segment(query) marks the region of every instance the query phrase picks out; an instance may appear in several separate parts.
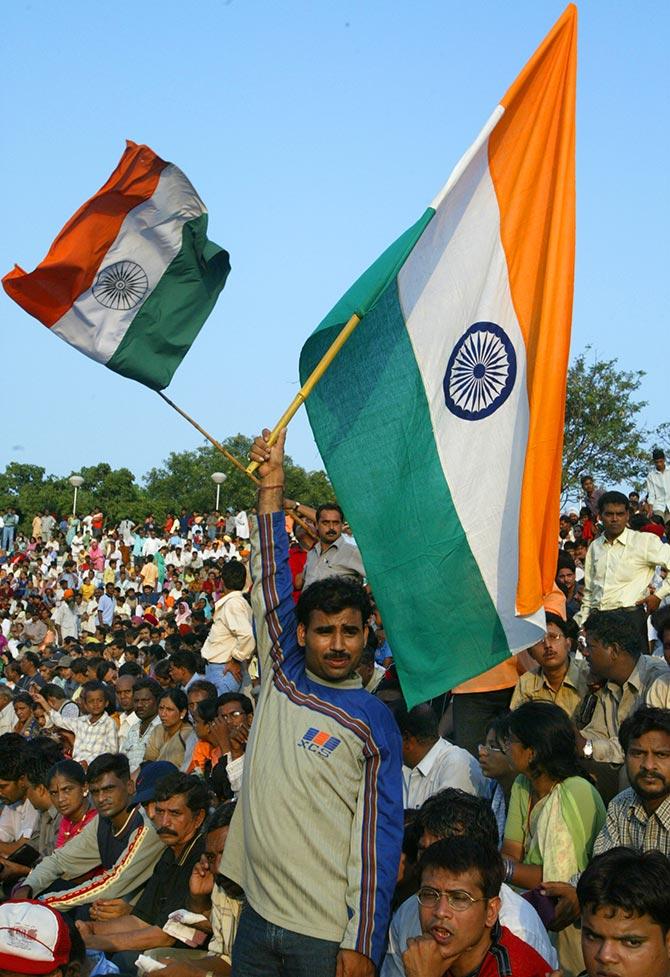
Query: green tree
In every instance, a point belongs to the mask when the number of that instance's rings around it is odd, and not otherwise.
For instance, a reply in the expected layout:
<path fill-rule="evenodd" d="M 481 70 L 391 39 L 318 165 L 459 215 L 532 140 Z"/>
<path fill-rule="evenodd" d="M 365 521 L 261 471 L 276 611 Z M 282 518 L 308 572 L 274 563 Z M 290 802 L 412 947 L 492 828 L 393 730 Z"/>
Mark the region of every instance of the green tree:
<path fill-rule="evenodd" d="M 624 483 L 640 484 L 646 472 L 649 451 L 646 444 L 648 434 L 641 425 L 640 413 L 646 405 L 646 401 L 634 399 L 644 376 L 644 371 L 620 370 L 616 359 L 603 360 L 591 355 L 588 348 L 573 361 L 568 372 L 563 455 L 562 500 L 581 492 L 580 477 L 584 474 L 592 474 L 598 484 L 613 485 Z"/>

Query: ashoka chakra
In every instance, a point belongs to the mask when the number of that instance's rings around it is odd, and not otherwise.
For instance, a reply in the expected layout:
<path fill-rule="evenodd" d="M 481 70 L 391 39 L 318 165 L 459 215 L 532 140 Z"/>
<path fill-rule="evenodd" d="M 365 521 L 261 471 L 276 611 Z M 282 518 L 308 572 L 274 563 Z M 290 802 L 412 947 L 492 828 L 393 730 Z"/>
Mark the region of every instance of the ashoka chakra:
<path fill-rule="evenodd" d="M 132 261 L 125 260 L 109 265 L 99 273 L 92 289 L 93 295 L 100 304 L 108 308 L 116 310 L 129 310 L 139 303 L 148 290 L 148 278 L 141 266 Z"/>
<path fill-rule="evenodd" d="M 516 354 L 513 346 L 507 335 L 501 327 L 491 322 L 478 322 L 469 327 L 456 344 L 449 359 L 443 383 L 446 406 L 457 417 L 467 420 L 476 420 L 489 416 L 504 403 L 512 391 L 516 377 Z"/>

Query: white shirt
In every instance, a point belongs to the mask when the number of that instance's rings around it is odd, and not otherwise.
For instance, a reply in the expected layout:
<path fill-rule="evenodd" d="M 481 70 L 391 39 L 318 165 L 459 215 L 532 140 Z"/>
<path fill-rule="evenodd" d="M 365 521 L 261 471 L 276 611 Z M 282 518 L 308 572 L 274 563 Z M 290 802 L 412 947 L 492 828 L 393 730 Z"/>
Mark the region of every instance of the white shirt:
<path fill-rule="evenodd" d="M 155 555 L 163 544 L 161 540 L 155 536 L 153 537 L 148 537 L 144 542 L 142 548 L 142 556 L 145 557 L 149 555 Z"/>
<path fill-rule="evenodd" d="M 403 766 L 403 796 L 405 809 L 418 809 L 426 799 L 438 793 L 447 787 L 458 788 L 471 795 L 487 797 L 486 784 L 478 763 L 469 752 L 440 737 L 423 759 L 413 769 Z"/>
<path fill-rule="evenodd" d="M 649 503 L 652 505 L 654 511 L 663 515 L 666 509 L 670 510 L 670 469 L 666 467 L 663 472 L 653 469 L 649 474 L 647 478 L 647 494 Z"/>
<path fill-rule="evenodd" d="M 255 649 L 255 641 L 253 633 L 253 615 L 251 607 L 240 591 L 234 591 L 225 595 L 216 602 L 213 623 L 206 641 L 201 650 L 202 657 L 210 664 L 224 664 L 233 659 L 240 662 L 249 660 Z"/>
<path fill-rule="evenodd" d="M 0 842 L 15 842 L 22 838 L 30 839 L 36 827 L 39 814 L 27 798 L 22 802 L 4 806 L 0 815 Z"/>
<path fill-rule="evenodd" d="M 609 610 L 624 607 L 631 607 L 647 595 L 649 586 L 657 565 L 670 569 L 670 544 L 663 544 L 656 534 L 638 532 L 625 528 L 621 534 L 610 543 L 603 535 L 592 542 L 586 555 L 584 588 L 581 608 L 574 618 L 578 625 L 583 625 L 592 609 Z M 661 599 L 670 593 L 670 575 L 655 593 Z"/>
<path fill-rule="evenodd" d="M 534 908 L 504 883 L 500 891 L 501 905 L 498 918 L 502 926 L 506 927 L 516 936 L 532 947 L 544 958 L 551 968 L 556 968 L 558 964 L 556 953 L 550 942 L 547 932 Z M 402 955 L 407 948 L 407 942 L 410 937 L 417 937 L 421 935 L 418 898 L 411 896 L 398 909 L 392 918 L 389 934 L 388 948 L 381 970 L 381 977 L 405 977 L 405 972 L 402 962 Z"/>
<path fill-rule="evenodd" d="M 235 532 L 239 539 L 247 539 L 250 537 L 250 533 L 248 519 L 246 511 L 242 510 L 235 517 Z"/>

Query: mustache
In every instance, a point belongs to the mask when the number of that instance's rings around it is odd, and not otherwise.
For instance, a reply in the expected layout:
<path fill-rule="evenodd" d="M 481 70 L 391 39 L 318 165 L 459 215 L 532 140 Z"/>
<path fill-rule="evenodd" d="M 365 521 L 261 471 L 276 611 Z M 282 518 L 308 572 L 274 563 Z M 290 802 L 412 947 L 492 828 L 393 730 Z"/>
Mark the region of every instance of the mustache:
<path fill-rule="evenodd" d="M 170 829 L 162 828 L 157 830 L 157 834 L 160 836 L 167 835 L 177 837 L 178 833 Z"/>

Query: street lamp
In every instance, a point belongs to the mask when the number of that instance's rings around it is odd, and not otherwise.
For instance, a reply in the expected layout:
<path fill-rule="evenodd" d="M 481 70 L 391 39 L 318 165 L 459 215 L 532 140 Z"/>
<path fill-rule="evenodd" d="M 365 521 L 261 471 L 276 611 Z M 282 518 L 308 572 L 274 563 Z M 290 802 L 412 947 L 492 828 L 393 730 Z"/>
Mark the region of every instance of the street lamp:
<path fill-rule="evenodd" d="M 74 490 L 73 511 L 73 515 L 76 516 L 77 496 L 78 490 L 82 485 L 84 481 L 83 477 L 77 475 L 73 475 L 69 477 L 69 483 L 73 486 Z"/>
<path fill-rule="evenodd" d="M 225 481 L 227 477 L 225 473 L 221 472 L 215 472 L 210 476 L 216 485 L 216 500 L 215 511 L 219 511 L 220 496 L 220 492 L 221 484 Z"/>

